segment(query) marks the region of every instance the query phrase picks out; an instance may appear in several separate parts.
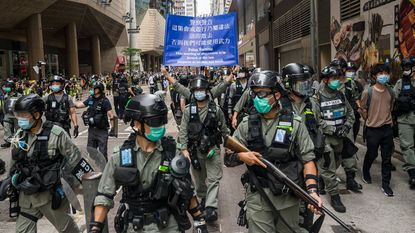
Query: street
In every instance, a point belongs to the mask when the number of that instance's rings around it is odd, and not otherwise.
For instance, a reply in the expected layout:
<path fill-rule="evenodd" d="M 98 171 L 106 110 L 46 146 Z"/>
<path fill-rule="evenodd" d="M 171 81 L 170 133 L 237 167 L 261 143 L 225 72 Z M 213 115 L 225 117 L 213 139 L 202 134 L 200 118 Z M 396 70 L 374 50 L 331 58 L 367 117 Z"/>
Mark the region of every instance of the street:
<path fill-rule="evenodd" d="M 415 196 L 413 192 L 409 190 L 407 183 L 407 176 L 401 169 L 402 162 L 394 157 L 393 164 L 398 168 L 392 175 L 392 187 L 395 192 L 395 196 L 391 198 L 386 198 L 380 190 L 380 159 L 376 160 L 371 171 L 373 182 L 371 185 L 364 184 L 361 180 L 359 170 L 358 182 L 363 183 L 363 193 L 359 194 L 352 193 L 346 190 L 344 180 L 341 184 L 341 191 L 343 202 L 347 208 L 347 212 L 343 214 L 336 213 L 336 215 L 347 223 L 356 227 L 364 233 L 389 233 L 393 232 L 408 233 L 415 232 L 412 225 L 415 214 Z M 247 232 L 246 228 L 239 227 L 236 223 L 236 219 L 239 212 L 238 202 L 244 198 L 244 189 L 240 182 L 240 177 L 246 168 L 243 166 L 233 168 L 224 168 L 223 178 L 221 182 L 219 210 L 219 219 L 216 225 L 209 227 L 210 232 L 219 232 L 234 233 Z M 0 232 L 13 232 L 15 227 L 15 222 L 8 217 L 9 201 L 0 202 Z M 120 144 L 127 139 L 131 129 L 121 121 L 119 123 L 119 134 L 118 138 L 109 138 L 108 151 L 112 151 L 115 146 Z M 80 134 L 78 138 L 74 139 L 77 145 L 82 149 L 86 148 L 87 138 L 87 129 L 81 121 L 80 116 L 84 110 L 78 108 L 78 122 L 80 126 Z M 326 216 L 321 232 L 327 233 L 334 232 L 344 232 L 340 226 L 336 223 L 330 217 Z M 43 217 L 38 223 L 38 232 L 47 233 L 56 232 L 51 224 Z M 170 110 L 169 115 L 169 122 L 167 126 L 167 134 L 177 138 L 178 133 L 174 120 Z M 110 232 L 114 232 L 113 223 L 121 194 L 119 193 L 115 199 L 117 204 L 109 213 L 109 220 Z M 359 150 L 359 166 L 361 167 L 362 159 L 366 150 L 364 145 L 358 144 Z M 0 149 L 1 158 L 9 162 L 10 158 L 10 154 L 8 150 Z M 85 224 L 84 218 L 78 215 L 77 219 L 80 226 Z M 340 167 L 340 179 L 345 180 L 344 170 Z M 329 209 L 333 210 L 328 203 L 327 195 L 324 195 L 324 200 Z M 1 129 L 0 136 L 3 137 L 3 129 Z M 169 106 L 169 94 L 166 101 Z M 147 92 L 148 88 L 144 86 L 144 91 Z M 108 96 L 112 101 L 112 96 Z M 7 175 L 2 175 L 3 179 Z"/>

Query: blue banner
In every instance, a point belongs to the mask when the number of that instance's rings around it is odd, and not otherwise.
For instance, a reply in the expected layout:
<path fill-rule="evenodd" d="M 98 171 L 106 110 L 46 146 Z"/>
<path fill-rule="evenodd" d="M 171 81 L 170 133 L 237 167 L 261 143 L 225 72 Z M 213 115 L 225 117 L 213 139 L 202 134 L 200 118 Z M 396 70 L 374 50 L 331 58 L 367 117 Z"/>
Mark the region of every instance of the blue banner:
<path fill-rule="evenodd" d="M 237 32 L 236 27 L 236 12 L 228 14 L 210 17 L 189 17 L 173 15 L 167 15 L 166 23 L 163 62 L 164 65 L 173 66 L 229 66 L 236 65 L 238 61 Z"/>

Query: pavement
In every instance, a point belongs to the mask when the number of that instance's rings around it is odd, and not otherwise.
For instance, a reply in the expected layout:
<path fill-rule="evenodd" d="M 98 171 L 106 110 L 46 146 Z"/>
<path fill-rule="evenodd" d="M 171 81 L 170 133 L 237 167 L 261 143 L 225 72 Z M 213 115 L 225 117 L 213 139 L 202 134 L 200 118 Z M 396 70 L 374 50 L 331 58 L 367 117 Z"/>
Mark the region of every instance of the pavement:
<path fill-rule="evenodd" d="M 373 184 L 364 184 L 361 179 L 361 171 L 358 170 L 357 181 L 363 185 L 363 193 L 353 193 L 346 190 L 344 181 L 345 177 L 344 170 L 339 168 L 338 175 L 341 180 L 340 187 L 342 200 L 347 208 L 347 213 L 336 213 L 329 204 L 329 200 L 327 195 L 322 196 L 325 204 L 331 210 L 340 218 L 348 224 L 355 226 L 361 233 L 414 233 L 415 199 L 415 191 L 409 190 L 407 174 L 402 171 L 402 158 L 397 152 L 392 161 L 397 168 L 392 174 L 391 186 L 395 193 L 395 197 L 385 197 L 380 190 L 381 179 L 380 166 L 380 157 L 375 161 L 371 171 Z M 244 190 L 240 182 L 240 176 L 247 169 L 243 166 L 232 168 L 223 167 L 223 178 L 221 182 L 219 201 L 219 219 L 216 224 L 209 226 L 209 232 L 240 233 L 248 232 L 246 228 L 240 227 L 236 224 L 236 219 L 239 212 L 238 202 L 244 198 Z M 0 232 L 15 232 L 15 220 L 9 218 L 8 212 L 9 206 L 8 200 L 0 202 Z M 117 145 L 122 144 L 132 130 L 120 120 L 119 125 L 119 138 L 109 138 L 108 149 L 109 153 Z M 80 136 L 73 140 L 80 149 L 85 150 L 87 142 L 87 129 L 81 121 L 80 115 L 85 110 L 77 109 L 78 120 L 80 127 Z M 344 232 L 338 224 L 328 216 L 326 216 L 321 232 L 326 233 L 339 233 Z M 47 233 L 57 232 L 45 217 L 38 221 L 38 232 Z M 178 132 L 170 110 L 169 115 L 169 123 L 167 126 L 167 134 L 177 138 Z M 109 213 L 109 231 L 114 233 L 113 221 L 121 194 L 118 194 L 115 199 L 117 204 Z M 366 149 L 364 145 L 356 144 L 359 148 L 358 157 L 359 168 L 361 168 Z M 6 149 L 0 149 L 0 157 L 8 163 L 10 159 L 10 150 Z M 85 229 L 85 220 L 81 213 L 75 217 L 81 229 Z M 0 127 L 0 137 L 3 137 L 3 129 Z M 149 88 L 143 87 L 144 91 L 147 92 Z M 165 100 L 169 103 L 169 94 Z M 112 96 L 108 97 L 112 102 Z M 2 180 L 5 175 L 0 177 Z M 82 199 L 79 195 L 82 204 Z"/>

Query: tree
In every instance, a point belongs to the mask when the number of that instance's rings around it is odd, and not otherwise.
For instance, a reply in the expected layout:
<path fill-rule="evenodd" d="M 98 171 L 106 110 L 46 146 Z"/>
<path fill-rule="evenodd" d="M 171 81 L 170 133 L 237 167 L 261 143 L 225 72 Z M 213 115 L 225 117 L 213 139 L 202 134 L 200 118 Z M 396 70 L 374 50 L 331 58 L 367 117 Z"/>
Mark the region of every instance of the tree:
<path fill-rule="evenodd" d="M 128 65 L 130 70 L 130 72 L 133 67 L 137 66 L 137 64 L 134 64 L 132 61 L 132 57 L 137 56 L 135 55 L 139 55 L 141 54 L 141 50 L 136 48 L 124 48 L 122 51 L 123 55 L 128 57 L 129 59 L 129 63 Z"/>

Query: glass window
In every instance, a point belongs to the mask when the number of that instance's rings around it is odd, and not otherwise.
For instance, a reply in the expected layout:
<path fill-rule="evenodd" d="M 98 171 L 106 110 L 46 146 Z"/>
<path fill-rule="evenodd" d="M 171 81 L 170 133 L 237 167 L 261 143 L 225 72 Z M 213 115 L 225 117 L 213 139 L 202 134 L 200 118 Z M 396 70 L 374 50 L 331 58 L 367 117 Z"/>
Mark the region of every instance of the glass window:
<path fill-rule="evenodd" d="M 254 5 L 255 1 L 245 1 L 245 10 L 246 16 L 245 14 L 246 23 L 245 28 L 246 32 L 250 31 L 254 26 L 254 9 L 255 9 Z"/>
<path fill-rule="evenodd" d="M 270 0 L 257 0 L 257 21 L 259 21 L 264 18 L 268 16 L 268 13 L 270 5 Z"/>

